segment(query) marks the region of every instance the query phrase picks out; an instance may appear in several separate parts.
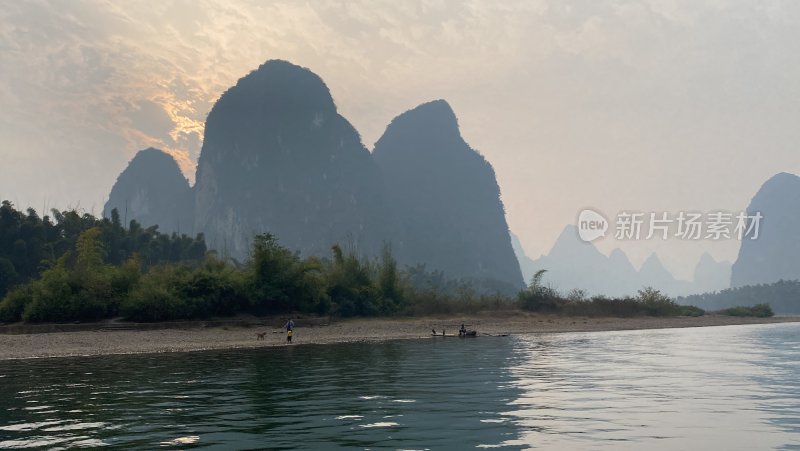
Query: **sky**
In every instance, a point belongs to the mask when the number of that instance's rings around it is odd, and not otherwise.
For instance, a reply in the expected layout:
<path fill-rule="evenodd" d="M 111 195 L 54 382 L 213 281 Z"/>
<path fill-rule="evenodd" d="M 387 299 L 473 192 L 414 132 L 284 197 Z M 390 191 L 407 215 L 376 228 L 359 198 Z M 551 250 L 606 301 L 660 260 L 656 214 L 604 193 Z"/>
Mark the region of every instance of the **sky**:
<path fill-rule="evenodd" d="M 800 129 L 800 1 L 607 0 L 447 1 L 80 1 L 0 1 L 0 196 L 20 206 L 41 209 L 76 207 L 98 214 L 116 178 L 137 151 L 152 145 L 173 153 L 191 182 L 202 143 L 204 121 L 216 99 L 239 79 L 268 59 L 284 59 L 313 70 L 327 83 L 340 111 L 359 131 L 370 150 L 393 117 L 428 100 L 444 98 L 454 107 L 465 140 L 493 163 L 511 228 L 532 258 L 547 252 L 565 225 L 575 223 L 580 209 L 591 208 L 611 219 L 619 212 L 742 211 L 765 179 L 779 172 L 800 173 L 797 145 Z M 710 252 L 716 259 L 735 260 L 739 244 L 736 240 L 617 240 L 610 235 L 594 243 L 605 253 L 620 246 L 637 266 L 654 251 L 678 277 L 689 278 L 702 252 Z"/>

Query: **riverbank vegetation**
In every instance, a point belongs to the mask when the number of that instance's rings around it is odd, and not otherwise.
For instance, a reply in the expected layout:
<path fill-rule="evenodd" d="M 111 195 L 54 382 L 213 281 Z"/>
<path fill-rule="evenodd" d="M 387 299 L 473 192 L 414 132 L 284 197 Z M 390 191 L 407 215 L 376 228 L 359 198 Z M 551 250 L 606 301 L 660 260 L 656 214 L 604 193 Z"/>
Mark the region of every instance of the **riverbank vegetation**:
<path fill-rule="evenodd" d="M 105 263 L 115 266 L 121 265 L 135 256 L 139 264 L 144 268 L 163 263 L 203 259 L 207 251 L 205 241 L 202 234 L 195 237 L 174 234 L 170 235 L 159 233 L 156 227 L 143 228 L 135 219 L 123 226 L 119 213 L 114 209 L 110 218 L 99 218 L 73 209 L 65 211 L 52 210 L 51 215 L 39 216 L 35 210 L 29 209 L 25 212 L 18 210 L 7 200 L 0 203 L 0 300 L 12 288 L 40 277 L 45 269 L 57 267 L 59 259 L 68 253 L 74 253 L 80 235 L 90 229 L 96 229 L 96 239 L 103 244 L 103 259 Z"/>
<path fill-rule="evenodd" d="M 696 305 L 710 311 L 716 311 L 729 309 L 739 306 L 752 306 L 758 304 L 767 304 L 778 314 L 800 314 L 800 280 L 780 280 L 770 284 L 751 285 L 683 297 L 677 299 L 678 303 Z"/>
<path fill-rule="evenodd" d="M 587 316 L 591 317 L 602 316 L 628 317 L 641 316 L 702 316 L 705 312 L 697 307 L 677 304 L 669 297 L 650 287 L 646 287 L 638 292 L 638 296 L 634 297 L 612 298 L 601 296 L 588 297 L 583 290 L 572 290 L 564 296 L 552 287 L 544 285 L 542 281 L 547 270 L 540 270 L 533 277 L 528 287 L 520 291 L 518 295 L 518 305 L 524 310 L 575 316 Z"/>
<path fill-rule="evenodd" d="M 721 310 L 719 313 L 723 315 L 743 317 L 760 317 L 762 318 L 774 316 L 774 313 L 769 304 L 758 304 L 750 307 L 746 306 L 739 306 Z"/>
<path fill-rule="evenodd" d="M 5 201 L 0 210 L 0 275 L 11 282 L 0 304 L 0 322 L 77 322 L 115 318 L 143 322 L 224 317 L 239 314 L 269 315 L 291 312 L 346 317 L 476 313 L 480 311 L 527 311 L 572 316 L 700 316 L 705 312 L 698 308 L 678 304 L 653 288 L 645 288 L 635 297 L 624 298 L 590 297 L 578 289 L 563 295 L 541 282 L 546 271 L 541 271 L 515 297 L 485 289 L 491 282 L 447 279 L 441 271 L 428 271 L 424 264 L 400 269 L 387 244 L 378 259 L 361 258 L 354 246 L 333 245 L 329 257 L 304 257 L 281 245 L 276 237 L 267 233 L 255 236 L 249 258 L 241 263 L 207 251 L 202 235 L 194 237 L 160 234 L 155 226 L 144 229 L 134 221 L 124 229 L 116 210 L 108 220 L 74 212 L 54 212 L 54 219 L 38 217 L 33 210 L 21 214 Z M 40 256 L 36 264 L 24 253 Z"/>

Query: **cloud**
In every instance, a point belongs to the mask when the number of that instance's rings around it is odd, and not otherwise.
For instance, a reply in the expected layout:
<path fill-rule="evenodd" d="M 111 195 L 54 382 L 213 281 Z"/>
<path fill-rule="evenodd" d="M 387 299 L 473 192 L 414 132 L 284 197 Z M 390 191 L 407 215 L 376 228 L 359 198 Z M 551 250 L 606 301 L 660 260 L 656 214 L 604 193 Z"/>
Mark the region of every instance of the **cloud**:
<path fill-rule="evenodd" d="M 152 145 L 174 154 L 189 179 L 201 147 L 204 121 L 215 100 L 232 84 L 269 58 L 282 58 L 310 68 L 326 80 L 343 115 L 352 121 L 370 147 L 393 116 L 424 101 L 446 97 L 458 114 L 463 133 L 495 165 L 511 224 L 533 255 L 544 250 L 579 209 L 589 204 L 605 211 L 636 208 L 688 208 L 740 208 L 764 179 L 778 170 L 800 171 L 796 155 L 800 68 L 800 3 L 779 1 L 607 0 L 415 2 L 333 1 L 195 1 L 126 2 L 40 1 L 0 3 L 0 100 L 6 113 L 0 116 L 0 156 L 16 169 L 0 173 L 0 192 L 29 198 L 37 206 L 42 198 L 60 197 L 61 204 L 106 196 L 114 180 L 137 150 Z M 652 250 L 644 245 L 625 251 L 644 258 Z M 735 247 L 714 254 L 730 260 Z"/>

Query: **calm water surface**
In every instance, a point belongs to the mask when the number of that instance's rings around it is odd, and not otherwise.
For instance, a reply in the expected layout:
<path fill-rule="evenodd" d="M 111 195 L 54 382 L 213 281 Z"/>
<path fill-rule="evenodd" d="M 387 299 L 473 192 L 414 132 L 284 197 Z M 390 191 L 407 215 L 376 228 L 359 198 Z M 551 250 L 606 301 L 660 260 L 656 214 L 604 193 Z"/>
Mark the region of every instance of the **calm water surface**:
<path fill-rule="evenodd" d="M 290 347 L 242 351 L 11 361 L 0 362 L 0 448 L 30 448 L 109 447 L 151 449 L 215 448 L 220 449 L 463 449 L 486 448 L 517 449 L 800 449 L 800 323 L 669 330 L 534 335 L 519 337 L 444 338 L 380 343 Z"/>

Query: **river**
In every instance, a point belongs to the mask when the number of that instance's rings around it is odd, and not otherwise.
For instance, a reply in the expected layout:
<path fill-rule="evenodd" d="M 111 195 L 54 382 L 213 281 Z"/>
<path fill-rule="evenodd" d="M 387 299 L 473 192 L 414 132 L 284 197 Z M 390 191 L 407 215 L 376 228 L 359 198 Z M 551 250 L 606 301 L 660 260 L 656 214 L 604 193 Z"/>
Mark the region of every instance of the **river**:
<path fill-rule="evenodd" d="M 0 448 L 35 448 L 108 447 L 148 449 L 455 449 L 720 449 L 800 449 L 800 324 L 778 324 L 636 331 L 572 333 L 458 339 L 454 337 L 333 345 L 307 345 L 234 351 L 0 361 Z"/>

